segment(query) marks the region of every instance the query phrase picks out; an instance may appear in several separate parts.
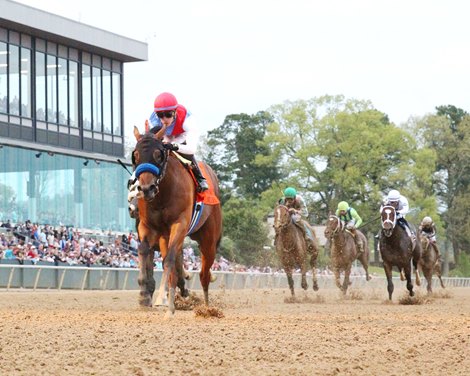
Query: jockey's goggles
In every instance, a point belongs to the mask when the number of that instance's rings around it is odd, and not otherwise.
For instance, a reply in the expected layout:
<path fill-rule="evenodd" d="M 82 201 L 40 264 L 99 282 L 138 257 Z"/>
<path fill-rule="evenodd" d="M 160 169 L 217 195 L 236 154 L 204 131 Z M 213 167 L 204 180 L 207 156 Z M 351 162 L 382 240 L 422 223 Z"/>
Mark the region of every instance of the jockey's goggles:
<path fill-rule="evenodd" d="M 175 114 L 175 112 L 173 111 L 165 111 L 163 112 L 156 112 L 157 117 L 161 119 L 164 118 L 173 118 Z"/>

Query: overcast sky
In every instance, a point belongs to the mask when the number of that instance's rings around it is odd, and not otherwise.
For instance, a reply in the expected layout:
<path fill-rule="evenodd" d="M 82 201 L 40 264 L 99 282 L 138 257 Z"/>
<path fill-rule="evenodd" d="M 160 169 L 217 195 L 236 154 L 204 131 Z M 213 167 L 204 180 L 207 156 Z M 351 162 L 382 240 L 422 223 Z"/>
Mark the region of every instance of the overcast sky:
<path fill-rule="evenodd" d="M 470 83 L 470 1 L 398 0 L 393 1 L 375 0 L 168 0 L 99 1 L 95 0 L 18 0 L 22 3 L 149 44 L 149 61 L 125 64 L 125 132 L 128 137 L 134 124 L 141 128 L 152 110 L 154 97 L 162 91 L 170 91 L 193 113 L 202 132 L 219 127 L 227 114 L 240 113 L 252 114 L 287 100 L 308 99 L 326 94 L 343 94 L 348 97 L 370 100 L 377 109 L 386 113 L 397 125 L 412 116 L 433 112 L 436 105 L 453 104 L 470 112 Z"/>

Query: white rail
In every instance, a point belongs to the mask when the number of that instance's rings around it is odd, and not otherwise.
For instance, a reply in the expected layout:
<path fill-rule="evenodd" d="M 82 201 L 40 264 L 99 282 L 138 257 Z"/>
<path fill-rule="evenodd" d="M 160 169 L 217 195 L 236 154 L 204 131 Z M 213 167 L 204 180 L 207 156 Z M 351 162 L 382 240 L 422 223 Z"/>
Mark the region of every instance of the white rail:
<path fill-rule="evenodd" d="M 13 289 L 20 288 L 35 289 L 65 289 L 88 290 L 135 290 L 139 289 L 137 278 L 139 270 L 131 268 L 111 268 L 33 265 L 18 265 L 0 264 L 0 288 Z M 237 272 L 212 272 L 217 276 L 217 280 L 212 284 L 210 288 L 231 289 L 253 289 L 276 288 L 288 288 L 287 279 L 284 273 L 267 274 L 263 273 Z M 386 288 L 386 277 L 373 277 L 371 281 L 367 282 L 364 276 L 351 276 L 352 287 L 363 287 L 368 286 Z M 444 285 L 451 287 L 470 287 L 470 278 L 443 277 Z M 320 289 L 336 288 L 333 276 L 329 275 L 318 275 L 317 277 Z M 202 289 L 198 277 L 199 272 L 188 272 L 193 274 L 193 278 L 188 283 L 189 288 L 195 290 Z M 162 270 L 155 269 L 154 275 L 157 285 L 161 282 Z M 300 289 L 300 274 L 295 274 L 294 278 L 295 286 Z M 434 276 L 433 281 L 433 287 L 439 287 L 439 280 Z M 308 278 L 308 284 L 312 286 L 312 279 L 311 274 Z M 394 278 L 395 284 L 400 284 L 399 277 Z"/>

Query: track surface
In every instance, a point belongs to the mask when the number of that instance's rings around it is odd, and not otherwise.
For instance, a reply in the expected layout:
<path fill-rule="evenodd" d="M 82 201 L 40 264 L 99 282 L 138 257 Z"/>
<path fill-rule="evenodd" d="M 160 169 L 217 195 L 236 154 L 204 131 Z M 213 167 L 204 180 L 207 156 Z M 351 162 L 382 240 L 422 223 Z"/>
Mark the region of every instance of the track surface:
<path fill-rule="evenodd" d="M 226 316 L 220 319 L 195 317 L 194 311 L 177 311 L 173 320 L 164 320 L 164 310 L 160 308 L 144 310 L 137 306 L 138 291 L 94 291 L 90 292 L 64 291 L 0 291 L 0 375 L 289 375 L 469 375 L 470 366 L 470 288 L 447 289 L 447 297 L 440 290 L 423 305 L 402 305 L 397 302 L 404 293 L 404 286 L 396 286 L 393 303 L 388 304 L 385 290 L 352 290 L 345 299 L 335 290 L 298 292 L 299 303 L 286 303 L 287 290 L 212 291 L 213 302 Z"/>

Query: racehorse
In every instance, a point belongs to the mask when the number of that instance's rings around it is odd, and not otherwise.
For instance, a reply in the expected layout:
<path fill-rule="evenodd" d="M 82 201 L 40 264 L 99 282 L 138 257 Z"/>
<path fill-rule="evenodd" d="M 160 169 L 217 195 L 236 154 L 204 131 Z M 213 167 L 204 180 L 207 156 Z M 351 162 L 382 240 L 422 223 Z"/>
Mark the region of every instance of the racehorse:
<path fill-rule="evenodd" d="M 293 268 L 301 268 L 301 287 L 305 290 L 309 289 L 306 277 L 307 268 L 306 264 L 308 254 L 307 245 L 301 228 L 295 224 L 289 212 L 289 208 L 284 205 L 278 205 L 274 211 L 275 246 L 279 258 L 287 276 L 288 282 L 292 297 L 295 297 L 294 288 L 294 283 L 292 275 Z M 311 251 L 309 263 L 312 271 L 313 290 L 318 291 L 318 285 L 316 273 L 316 268 L 318 253 L 318 248 L 316 239 L 314 240 L 315 250 Z M 315 237 L 313 229 L 310 229 L 312 236 Z"/>
<path fill-rule="evenodd" d="M 154 249 L 159 250 L 163 258 L 164 270 L 162 280 L 168 287 L 168 310 L 166 316 L 171 317 L 175 311 L 175 288 L 179 287 L 183 296 L 188 294 L 185 288 L 182 248 L 184 239 L 188 232 L 197 195 L 193 178 L 173 152 L 168 149 L 168 145 L 162 142 L 164 127 L 155 135 L 148 133 L 142 135 L 135 126 L 134 133 L 137 143 L 132 155 L 133 163 L 139 183 L 138 202 L 139 218 L 137 227 L 140 243 L 138 250 L 140 269 L 138 281 L 140 286 L 140 295 L 139 302 L 141 306 L 151 306 L 155 285 L 153 276 L 154 260 Z M 204 293 L 205 305 L 209 303 L 208 289 L 211 278 L 211 269 L 222 234 L 222 214 L 219 199 L 218 179 L 209 165 L 203 164 L 208 182 L 215 196 L 217 204 L 205 205 L 198 222 L 192 230 L 190 238 L 198 242 L 201 253 L 201 263 L 200 280 Z M 157 303 L 166 292 L 161 287 Z"/>
<path fill-rule="evenodd" d="M 441 265 L 438 255 L 437 245 L 430 240 L 426 235 L 422 233 L 421 237 L 422 254 L 418 265 L 419 269 L 423 271 L 424 276 L 427 282 L 427 292 L 432 294 L 432 279 L 433 273 L 436 273 L 440 281 L 441 287 L 445 288 L 444 284 L 442 280 Z"/>
<path fill-rule="evenodd" d="M 412 262 L 416 275 L 416 284 L 420 286 L 420 280 L 418 270 L 418 263 L 421 256 L 421 245 L 419 235 L 414 240 L 408 235 L 406 230 L 399 224 L 397 226 L 397 215 L 395 207 L 386 205 L 381 210 L 381 224 L 382 228 L 379 241 L 380 251 L 382 257 L 384 270 L 386 275 L 388 284 L 387 288 L 389 295 L 391 301 L 394 288 L 392 277 L 392 267 L 397 266 L 401 276 L 403 271 L 407 282 L 407 287 L 410 296 L 414 296 L 412 280 L 411 279 L 411 264 Z"/>
<path fill-rule="evenodd" d="M 335 276 L 335 281 L 338 288 L 345 294 L 350 283 L 349 279 L 351 271 L 352 264 L 354 260 L 358 259 L 361 263 L 366 273 L 366 279 L 368 282 L 371 278 L 368 272 L 369 252 L 367 239 L 362 232 L 356 229 L 356 236 L 360 237 L 363 243 L 364 252 L 358 252 L 355 241 L 352 234 L 346 229 L 343 223 L 337 215 L 330 215 L 328 219 L 324 233 L 325 237 L 330 240 L 332 268 Z M 344 277 L 343 284 L 341 284 L 340 277 L 340 272 L 344 270 Z"/>

